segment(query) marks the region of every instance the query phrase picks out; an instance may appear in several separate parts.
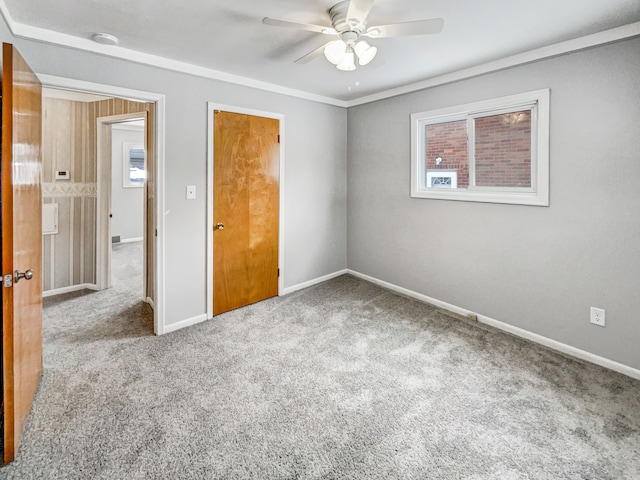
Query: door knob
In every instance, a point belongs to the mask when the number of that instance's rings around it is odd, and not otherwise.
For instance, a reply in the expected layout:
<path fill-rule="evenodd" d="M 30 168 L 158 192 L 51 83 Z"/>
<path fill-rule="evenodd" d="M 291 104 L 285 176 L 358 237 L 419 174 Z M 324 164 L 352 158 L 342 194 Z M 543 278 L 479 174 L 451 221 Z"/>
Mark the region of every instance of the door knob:
<path fill-rule="evenodd" d="M 220 222 L 215 225 L 215 229 L 220 230 L 224 229 L 224 224 Z"/>
<path fill-rule="evenodd" d="M 15 283 L 16 283 L 20 282 L 18 281 L 23 278 L 27 280 L 31 280 L 32 279 L 34 274 L 32 269 L 28 269 L 27 271 L 23 273 L 18 270 L 15 271 Z"/>

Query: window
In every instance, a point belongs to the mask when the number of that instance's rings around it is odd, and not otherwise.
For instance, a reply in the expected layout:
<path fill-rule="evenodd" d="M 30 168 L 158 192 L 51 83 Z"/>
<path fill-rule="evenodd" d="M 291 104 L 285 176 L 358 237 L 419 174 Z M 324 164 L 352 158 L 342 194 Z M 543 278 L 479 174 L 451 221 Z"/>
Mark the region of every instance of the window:
<path fill-rule="evenodd" d="M 134 187 L 141 187 L 144 185 L 145 175 L 145 151 L 143 146 L 129 142 L 123 142 L 123 186 L 127 188 Z"/>
<path fill-rule="evenodd" d="M 549 206 L 549 90 L 545 89 L 491 100 L 442 109 L 412 114 L 412 146 L 411 197 L 424 198 Z"/>

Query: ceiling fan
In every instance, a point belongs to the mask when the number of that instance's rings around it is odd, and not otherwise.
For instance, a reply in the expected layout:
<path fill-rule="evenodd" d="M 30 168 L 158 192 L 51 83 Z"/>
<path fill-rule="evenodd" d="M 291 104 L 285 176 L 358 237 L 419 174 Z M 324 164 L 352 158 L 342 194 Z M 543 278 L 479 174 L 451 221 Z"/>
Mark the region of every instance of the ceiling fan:
<path fill-rule="evenodd" d="M 287 21 L 266 17 L 262 20 L 263 24 L 304 30 L 339 37 L 339 39 L 331 41 L 298 59 L 293 63 L 306 63 L 323 51 L 326 58 L 340 70 L 347 71 L 352 71 L 356 69 L 355 58 L 357 57 L 359 65 L 364 66 L 373 60 L 378 50 L 360 37 L 365 37 L 374 39 L 388 37 L 414 35 L 435 34 L 441 32 L 445 21 L 441 18 L 420 20 L 401 23 L 373 26 L 368 25 L 367 18 L 375 0 L 345 0 L 331 7 L 328 11 L 332 26 L 325 26 Z"/>

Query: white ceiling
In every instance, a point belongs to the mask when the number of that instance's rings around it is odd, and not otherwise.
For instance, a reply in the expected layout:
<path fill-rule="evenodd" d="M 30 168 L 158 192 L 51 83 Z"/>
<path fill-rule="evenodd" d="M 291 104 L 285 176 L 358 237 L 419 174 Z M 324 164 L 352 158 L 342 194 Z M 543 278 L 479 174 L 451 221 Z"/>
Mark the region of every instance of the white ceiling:
<path fill-rule="evenodd" d="M 64 33 L 86 41 L 95 32 L 107 32 L 120 38 L 119 47 L 109 47 L 116 56 L 124 52 L 121 48 L 150 54 L 334 99 L 348 101 L 517 54 L 622 26 L 640 22 L 640 0 L 376 0 L 368 20 L 369 25 L 375 25 L 441 17 L 445 20 L 443 32 L 438 35 L 372 39 L 369 43 L 378 47 L 378 55 L 372 63 L 353 72 L 340 72 L 321 55 L 307 64 L 293 64 L 294 60 L 325 43 L 329 39 L 325 35 L 264 25 L 260 22 L 264 16 L 298 22 L 330 26 L 328 10 L 337 0 L 12 0 L 0 1 L 0 6 L 16 35 L 55 39 L 55 35 L 43 35 L 48 31 Z M 92 42 L 102 53 L 110 51 Z"/>

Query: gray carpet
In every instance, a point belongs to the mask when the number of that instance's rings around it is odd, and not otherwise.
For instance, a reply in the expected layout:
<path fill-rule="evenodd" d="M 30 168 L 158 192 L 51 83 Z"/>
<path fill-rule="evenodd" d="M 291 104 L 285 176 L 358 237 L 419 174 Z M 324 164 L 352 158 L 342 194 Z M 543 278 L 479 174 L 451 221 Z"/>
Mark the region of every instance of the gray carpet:
<path fill-rule="evenodd" d="M 69 295 L 66 301 L 48 299 L 44 321 L 44 376 L 16 462 L 0 470 L 1 478 L 149 479 L 208 478 L 237 479 L 640 479 L 640 382 L 593 365 L 574 360 L 506 334 L 471 323 L 430 306 L 400 296 L 353 277 L 344 276 L 284 297 L 271 299 L 163 337 L 153 337 L 149 308 L 140 303 L 141 290 L 132 289 L 130 268 L 117 267 L 114 276 L 121 280 L 109 292 Z"/>

